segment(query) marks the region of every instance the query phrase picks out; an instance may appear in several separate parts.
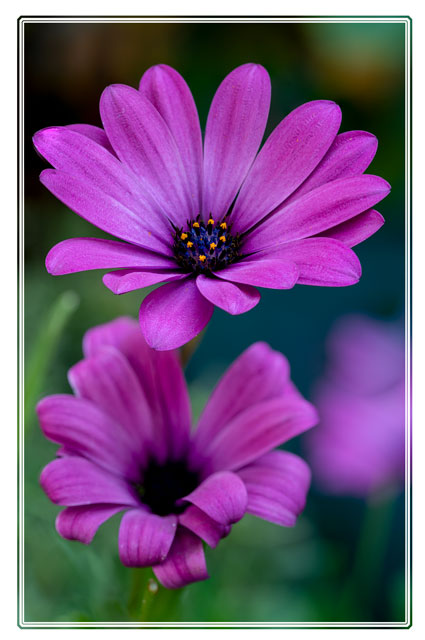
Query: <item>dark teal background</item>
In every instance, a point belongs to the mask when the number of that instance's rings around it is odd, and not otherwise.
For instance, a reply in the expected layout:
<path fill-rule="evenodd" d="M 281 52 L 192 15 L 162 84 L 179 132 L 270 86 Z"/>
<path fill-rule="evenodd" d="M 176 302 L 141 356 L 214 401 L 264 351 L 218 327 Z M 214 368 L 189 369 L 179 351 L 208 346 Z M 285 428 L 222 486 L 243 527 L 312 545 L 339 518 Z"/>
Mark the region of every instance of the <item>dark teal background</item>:
<path fill-rule="evenodd" d="M 358 285 L 345 288 L 321 288 L 298 286 L 289 291 L 262 291 L 262 301 L 253 311 L 234 318 L 217 309 L 203 340 L 187 368 L 196 413 L 226 366 L 255 340 L 265 340 L 289 357 L 293 379 L 307 398 L 324 365 L 324 341 L 335 319 L 348 312 L 362 312 L 379 317 L 402 319 L 404 312 L 404 249 L 405 235 L 404 122 L 404 24 L 134 24 L 25 24 L 25 32 L 25 322 L 25 353 L 28 370 L 33 371 L 26 416 L 25 619 L 37 621 L 96 620 L 130 620 L 127 608 L 132 572 L 118 563 L 116 535 L 119 517 L 102 527 L 90 547 L 60 539 L 53 527 L 58 508 L 50 504 L 37 483 L 40 470 L 55 454 L 55 446 L 43 439 L 34 416 L 34 401 L 48 393 L 67 392 L 66 370 L 81 357 L 81 339 L 86 329 L 124 314 L 136 317 L 144 291 L 117 297 L 103 286 L 99 271 L 54 278 L 46 273 L 43 259 L 52 245 L 67 237 L 103 235 L 60 203 L 38 182 L 38 174 L 47 165 L 32 149 L 31 135 L 41 127 L 81 122 L 100 125 L 97 102 L 105 85 L 118 82 L 136 86 L 146 67 L 162 62 L 177 68 L 191 87 L 204 129 L 209 104 L 221 79 L 236 66 L 249 61 L 264 64 L 272 79 L 272 103 L 266 135 L 297 105 L 315 99 L 331 99 L 341 105 L 343 116 L 341 130 L 364 129 L 379 137 L 378 152 L 368 172 L 382 176 L 392 184 L 392 193 L 377 207 L 387 222 L 377 234 L 355 249 L 362 263 L 363 275 Z M 367 506 L 360 500 L 326 497 L 315 488 L 314 481 L 305 512 L 292 530 L 247 517 L 217 549 L 206 552 L 211 580 L 187 588 L 173 617 L 178 620 L 221 621 L 325 621 L 348 620 L 399 621 L 404 619 L 404 507 L 401 490 L 391 502 L 392 511 L 378 543 L 383 555 L 371 576 L 366 566 L 344 603 L 339 596 L 349 579 Z M 69 289 L 79 296 L 79 306 L 52 347 L 45 367 L 33 365 L 40 339 L 49 341 L 51 310 L 60 295 Z M 377 532 L 379 527 L 381 505 L 375 512 Z M 290 447 L 302 452 L 302 439 Z M 372 590 L 362 588 L 367 581 L 375 586 Z"/>

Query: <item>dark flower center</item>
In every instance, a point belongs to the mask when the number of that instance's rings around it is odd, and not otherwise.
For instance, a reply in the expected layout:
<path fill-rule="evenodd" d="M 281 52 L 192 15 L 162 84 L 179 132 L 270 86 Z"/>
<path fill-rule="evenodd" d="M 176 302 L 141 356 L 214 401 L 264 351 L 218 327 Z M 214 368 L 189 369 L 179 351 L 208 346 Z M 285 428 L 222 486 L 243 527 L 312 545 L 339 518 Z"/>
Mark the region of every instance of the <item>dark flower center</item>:
<path fill-rule="evenodd" d="M 180 503 L 180 499 L 193 491 L 199 484 L 199 478 L 198 473 L 189 470 L 185 461 L 170 462 L 160 465 L 156 461 L 151 461 L 143 473 L 143 481 L 139 484 L 135 484 L 136 490 L 142 502 L 151 508 L 153 513 L 162 516 L 168 515 L 172 513 L 177 514 L 183 512 L 187 505 Z"/>
<path fill-rule="evenodd" d="M 186 229 L 175 229 L 174 244 L 174 252 L 177 263 L 185 272 L 191 272 L 209 274 L 215 271 L 226 267 L 240 257 L 240 235 L 232 236 L 230 226 L 225 219 L 216 223 L 211 217 L 206 223 L 198 215 L 196 220 L 188 221 Z"/>

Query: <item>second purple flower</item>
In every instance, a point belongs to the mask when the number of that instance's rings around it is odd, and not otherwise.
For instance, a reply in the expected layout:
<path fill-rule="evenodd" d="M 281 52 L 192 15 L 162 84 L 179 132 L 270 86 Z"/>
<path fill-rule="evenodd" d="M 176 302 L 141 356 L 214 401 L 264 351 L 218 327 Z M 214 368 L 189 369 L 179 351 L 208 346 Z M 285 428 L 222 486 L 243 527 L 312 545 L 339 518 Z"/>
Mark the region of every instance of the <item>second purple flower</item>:
<path fill-rule="evenodd" d="M 67 239 L 54 247 L 46 258 L 48 272 L 57 275 L 93 269 L 113 269 L 102 278 L 106 286 L 118 294 L 160 283 L 165 285 L 146 296 L 140 308 L 140 326 L 149 345 L 161 351 L 179 347 L 197 335 L 209 322 L 215 305 L 234 315 L 251 309 L 261 300 L 257 288 L 290 289 L 297 283 L 326 286 L 344 286 L 356 283 L 361 276 L 361 264 L 351 248 L 378 230 L 384 219 L 372 207 L 387 195 L 391 187 L 380 177 L 363 174 L 376 154 L 377 139 L 363 130 L 338 134 L 342 112 L 333 101 L 319 100 L 303 104 L 289 114 L 274 130 L 258 153 L 268 118 L 271 90 L 268 72 L 258 64 L 245 64 L 232 71 L 222 82 L 213 99 L 207 120 L 204 143 L 195 103 L 185 80 L 173 69 L 163 64 L 152 67 L 143 75 L 138 91 L 126 85 L 107 86 L 101 97 L 100 108 L 103 129 L 86 124 L 47 128 L 34 135 L 35 148 L 55 167 L 41 172 L 41 182 L 58 198 L 85 219 L 124 242 L 92 238 Z"/>
<path fill-rule="evenodd" d="M 274 448 L 316 425 L 316 409 L 303 398 L 292 383 L 287 359 L 264 343 L 254 343 L 231 366 L 220 380 L 202 412 L 196 430 L 192 431 L 190 403 L 184 376 L 176 353 L 152 351 L 146 344 L 136 322 L 126 318 L 119 318 L 113 322 L 93 328 L 86 333 L 83 344 L 85 358 L 69 371 L 69 380 L 76 394 L 49 395 L 39 403 L 37 409 L 42 429 L 47 438 L 61 445 L 58 456 L 43 469 L 41 476 L 42 487 L 52 502 L 67 507 L 57 516 L 56 527 L 61 537 L 90 543 L 100 525 L 117 513 L 123 512 L 118 537 L 119 556 L 124 565 L 132 567 L 153 567 L 158 580 L 167 588 L 177 588 L 208 577 L 202 542 L 214 548 L 230 531 L 233 524 L 249 513 L 282 526 L 293 526 L 304 505 L 310 482 L 310 469 L 297 455 Z"/>

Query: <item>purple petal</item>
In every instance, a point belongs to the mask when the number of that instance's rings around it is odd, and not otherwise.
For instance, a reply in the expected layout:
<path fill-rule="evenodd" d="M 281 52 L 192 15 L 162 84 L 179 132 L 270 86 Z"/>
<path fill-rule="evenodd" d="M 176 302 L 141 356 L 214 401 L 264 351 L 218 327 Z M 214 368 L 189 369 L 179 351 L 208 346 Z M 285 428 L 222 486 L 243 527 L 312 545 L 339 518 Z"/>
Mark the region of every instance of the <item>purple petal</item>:
<path fill-rule="evenodd" d="M 55 196 L 76 213 L 100 229 L 123 240 L 162 254 L 172 256 L 172 235 L 163 224 L 158 222 L 147 208 L 143 213 L 139 204 L 137 212 L 131 210 L 105 192 L 94 186 L 92 182 L 79 177 L 72 176 L 64 172 L 47 169 L 40 174 L 40 181 Z"/>
<path fill-rule="evenodd" d="M 139 317 L 142 331 L 149 346 L 154 349 L 161 350 L 176 349 L 189 341 L 201 332 L 210 320 L 214 307 L 199 291 L 194 278 L 180 282 L 169 283 L 150 293 L 142 302 Z"/>
<path fill-rule="evenodd" d="M 270 80 L 267 72 L 262 66 L 249 63 L 234 69 L 223 81 L 218 88 L 211 105 L 206 126 L 204 158 L 204 193 L 203 212 L 205 216 L 212 215 L 218 219 L 226 214 L 242 183 L 257 152 L 263 136 L 267 120 L 270 102 Z"/>
<path fill-rule="evenodd" d="M 253 287 L 233 283 L 207 277 L 201 274 L 197 276 L 196 281 L 197 286 L 202 295 L 210 302 L 232 315 L 236 315 L 247 312 L 257 305 L 260 300 L 260 293 Z"/>
<path fill-rule="evenodd" d="M 245 240 L 243 248 L 245 252 L 256 251 L 281 244 L 315 235 L 345 221 L 366 210 L 384 198 L 390 192 L 390 186 L 384 179 L 369 174 L 356 177 L 333 181 L 311 191 L 288 206 L 284 206 L 275 212 L 256 229 L 250 232 Z"/>
<path fill-rule="evenodd" d="M 84 335 L 83 340 L 83 351 L 85 359 L 96 355 L 106 347 L 110 346 L 114 347 L 123 353 L 130 362 L 134 369 L 134 364 L 129 357 L 133 354 L 137 355 L 141 351 L 143 360 L 148 357 L 150 351 L 146 344 L 140 331 L 138 323 L 134 319 L 127 317 L 119 317 L 110 322 L 90 328 Z M 139 382 L 143 382 L 143 378 Z"/>
<path fill-rule="evenodd" d="M 201 415 L 194 437 L 197 449 L 201 452 L 220 430 L 241 412 L 258 403 L 282 395 L 289 378 L 289 365 L 287 359 L 281 354 L 271 349 L 266 343 L 259 342 L 252 345 L 237 358 L 221 378 L 209 399 Z"/>
<path fill-rule="evenodd" d="M 347 178 L 362 174 L 367 168 L 372 161 L 376 153 L 378 141 L 374 135 L 363 131 L 348 131 L 337 136 L 327 153 L 317 167 L 295 192 L 285 201 L 285 205 L 328 182 L 338 179 Z"/>
<path fill-rule="evenodd" d="M 167 124 L 176 142 L 189 182 L 193 191 L 197 211 L 201 211 L 202 201 L 202 165 L 203 159 L 201 130 L 196 106 L 189 88 L 185 81 L 177 71 L 165 64 L 160 64 L 152 67 L 145 72 L 140 81 L 139 90 L 155 107 Z"/>
<path fill-rule="evenodd" d="M 109 139 L 119 158 L 144 182 L 144 186 L 159 204 L 166 215 L 177 225 L 183 225 L 187 219 L 195 216 L 198 212 L 197 194 L 193 194 L 174 138 L 169 128 L 154 106 L 138 91 L 126 85 L 111 85 L 104 90 L 100 102 L 100 111 L 104 127 Z"/>
<path fill-rule="evenodd" d="M 351 247 L 355 246 L 368 238 L 381 228 L 385 221 L 382 215 L 375 210 L 371 209 L 354 217 L 347 221 L 333 227 L 317 235 L 336 239 Z"/>
<path fill-rule="evenodd" d="M 202 542 L 199 537 L 183 527 L 179 526 L 170 551 L 165 561 L 161 564 L 153 567 L 153 570 L 157 578 L 164 587 L 171 589 L 181 588 L 191 583 L 207 579 L 208 575 Z"/>
<path fill-rule="evenodd" d="M 194 533 L 207 543 L 212 548 L 216 547 L 221 539 L 227 535 L 227 527 L 210 518 L 204 511 L 193 505 L 189 505 L 183 513 L 179 517 L 179 523 Z"/>
<path fill-rule="evenodd" d="M 148 193 L 142 182 L 124 165 L 103 147 L 87 137 L 65 127 L 53 127 L 36 132 L 33 143 L 38 150 L 58 171 L 44 170 L 40 176 L 41 182 L 57 197 L 73 210 L 93 224 L 111 234 L 149 249 L 154 249 L 164 252 L 172 243 L 172 230 L 165 216 L 156 202 Z"/>
<path fill-rule="evenodd" d="M 96 504 L 109 504 L 133 506 L 138 506 L 139 502 L 130 484 L 117 476 L 108 472 L 86 459 L 75 456 L 58 458 L 49 463 L 43 470 L 40 477 L 41 486 L 51 501 L 64 506 L 72 506 Z"/>
<path fill-rule="evenodd" d="M 240 263 L 232 264 L 228 267 L 219 271 L 214 274 L 218 277 L 233 282 L 274 289 L 290 289 L 296 284 L 298 277 L 298 269 L 296 265 L 288 259 L 287 261 L 277 258 L 259 258 L 254 255 Z"/>
<path fill-rule="evenodd" d="M 174 272 L 170 271 L 164 272 L 134 271 L 136 270 L 127 270 L 113 271 L 105 274 L 102 279 L 104 284 L 115 294 L 123 294 L 138 289 L 140 289 L 160 283 L 184 279 L 189 275 L 181 272 Z M 174 265 L 175 269 L 178 266 Z"/>
<path fill-rule="evenodd" d="M 154 439 L 155 452 L 159 460 L 181 458 L 186 449 L 189 437 L 191 424 L 191 407 L 186 383 L 177 353 L 172 351 L 157 352 L 149 348 L 144 339 L 138 322 L 127 318 L 119 318 L 114 321 L 89 330 L 84 337 L 83 346 L 86 357 L 98 354 L 106 346 L 112 346 L 120 350 L 127 359 L 136 375 L 148 401 L 155 425 Z"/>
<path fill-rule="evenodd" d="M 96 405 L 111 418 L 119 423 L 133 443 L 136 451 L 142 452 L 146 455 L 147 444 L 152 440 L 154 431 L 151 411 L 147 402 L 145 394 L 133 370 L 124 356 L 117 350 L 112 347 L 106 347 L 94 356 L 85 359 L 73 366 L 70 370 L 68 376 L 71 385 L 77 395 L 90 401 Z"/>
<path fill-rule="evenodd" d="M 361 276 L 361 263 L 353 251 L 339 240 L 323 237 L 313 237 L 281 245 L 269 252 L 265 251 L 265 255 L 278 255 L 284 260 L 293 261 L 299 269 L 299 276 L 297 284 L 324 286 L 347 286 L 357 283 Z"/>
<path fill-rule="evenodd" d="M 118 423 L 92 403 L 82 398 L 77 398 L 70 395 L 52 395 L 41 400 L 37 406 L 37 412 L 41 428 L 45 436 L 54 442 L 64 445 L 67 450 L 72 450 L 75 455 L 79 455 L 89 459 L 108 470 L 130 479 L 136 480 L 139 476 L 139 466 L 133 452 L 134 444 L 125 431 Z"/>
<path fill-rule="evenodd" d="M 396 385 L 404 375 L 405 365 L 405 355 L 404 342 L 396 327 L 359 314 L 345 316 L 338 320 L 331 334 L 327 345 L 331 361 L 330 374 L 332 378 L 332 383 L 347 389 L 352 393 L 365 396 L 377 394 Z"/>
<path fill-rule="evenodd" d="M 276 450 L 268 453 L 237 472 L 245 484 L 248 492 L 248 501 L 247 512 L 274 523 L 285 526 L 294 526 L 297 517 L 304 508 L 311 475 L 308 465 L 299 457 L 291 453 Z"/>
<path fill-rule="evenodd" d="M 77 540 L 85 544 L 90 544 L 100 525 L 116 514 L 123 510 L 124 506 L 101 505 L 97 505 L 69 507 L 61 511 L 56 518 L 56 530 L 63 538 L 71 540 Z"/>
<path fill-rule="evenodd" d="M 318 419 L 316 409 L 306 401 L 296 397 L 292 393 L 287 396 L 266 400 L 251 407 L 239 414 L 230 422 L 224 426 L 206 446 L 205 453 L 209 460 L 209 468 L 205 463 L 205 468 L 211 473 L 222 470 L 232 470 L 237 469 L 315 425 Z"/>
<path fill-rule="evenodd" d="M 95 269 L 109 269 L 127 267 L 138 268 L 175 268 L 175 262 L 165 257 L 132 245 L 110 240 L 93 238 L 75 238 L 65 240 L 54 246 L 49 252 L 46 258 L 46 270 L 53 275 L 60 275 Z"/>
<path fill-rule="evenodd" d="M 66 128 L 86 136 L 98 144 L 102 146 L 111 153 L 115 155 L 114 151 L 104 130 L 99 127 L 87 124 L 72 124 L 66 126 Z"/>
<path fill-rule="evenodd" d="M 177 518 L 173 514 L 164 518 L 141 509 L 131 509 L 125 513 L 121 521 L 118 540 L 119 555 L 122 563 L 129 567 L 148 567 L 164 561 L 171 547 L 177 529 Z"/>
<path fill-rule="evenodd" d="M 247 502 L 247 492 L 244 484 L 240 478 L 236 474 L 226 471 L 222 471 L 209 476 L 192 492 L 183 498 L 193 504 L 218 523 L 227 526 L 240 520 L 245 514 Z"/>
<path fill-rule="evenodd" d="M 376 370 L 373 366 L 356 370 L 359 361 L 350 363 L 361 382 L 362 387 L 357 387 L 355 379 L 345 378 L 341 384 L 339 370 L 333 371 L 332 382 L 326 381 L 318 387 L 316 395 L 321 421 L 316 436 L 306 439 L 315 479 L 327 493 L 351 495 L 365 497 L 385 486 L 395 486 L 404 480 L 405 449 L 405 386 L 402 378 L 404 370 L 403 365 L 394 372 L 394 361 L 387 367 L 386 380 L 374 377 Z M 378 360 L 373 342 L 373 336 L 369 336 L 370 348 L 364 360 Z M 363 349 L 363 345 L 351 343 L 352 352 L 357 347 L 356 359 Z M 391 386 L 382 387 L 389 380 L 388 368 L 392 374 Z M 385 364 L 389 364 L 390 357 L 387 352 Z M 394 385 L 394 378 L 398 372 L 398 382 Z M 377 379 L 380 388 L 377 392 Z M 384 368 L 382 360 L 379 367 Z"/>
<path fill-rule="evenodd" d="M 280 204 L 302 183 L 318 164 L 328 150 L 336 135 L 341 121 L 341 113 L 339 107 L 331 101 L 319 100 L 301 105 L 287 116 L 270 135 L 255 161 L 242 187 L 231 215 L 231 219 L 239 232 L 244 232 Z"/>

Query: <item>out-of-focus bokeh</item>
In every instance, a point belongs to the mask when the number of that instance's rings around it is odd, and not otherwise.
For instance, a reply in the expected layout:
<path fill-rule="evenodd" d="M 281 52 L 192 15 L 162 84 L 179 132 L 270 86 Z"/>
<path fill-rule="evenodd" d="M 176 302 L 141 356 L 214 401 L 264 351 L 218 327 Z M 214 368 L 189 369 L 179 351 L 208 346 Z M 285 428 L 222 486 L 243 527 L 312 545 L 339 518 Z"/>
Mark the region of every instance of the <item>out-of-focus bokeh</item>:
<path fill-rule="evenodd" d="M 378 152 L 368 172 L 382 176 L 392 184 L 392 193 L 377 207 L 387 220 L 382 230 L 355 249 L 362 263 L 363 275 L 358 285 L 339 289 L 296 286 L 292 291 L 262 291 L 262 303 L 249 313 L 233 318 L 218 309 L 186 371 L 196 416 L 218 377 L 236 356 L 255 340 L 265 340 L 289 357 L 293 379 L 308 398 L 324 369 L 326 337 L 337 317 L 354 312 L 404 322 L 405 265 L 404 155 L 405 45 L 404 24 L 293 24 L 214 24 L 200 23 L 62 24 L 25 24 L 25 340 L 26 383 L 25 398 L 25 621 L 129 621 L 129 601 L 135 572 L 120 565 L 116 546 L 119 517 L 102 526 L 90 547 L 60 539 L 53 524 L 59 508 L 49 502 L 37 482 L 42 467 L 55 456 L 56 447 L 43 438 L 34 413 L 35 402 L 48 393 L 69 392 L 66 370 L 81 358 L 81 338 L 86 329 L 124 314 L 136 317 L 144 291 L 116 297 L 102 285 L 100 271 L 53 278 L 46 273 L 43 260 L 49 248 L 62 239 L 78 236 L 101 236 L 101 232 L 68 210 L 38 182 L 38 173 L 47 166 L 32 148 L 31 136 L 44 126 L 83 123 L 99 124 L 98 100 L 105 85 L 122 82 L 136 87 L 143 72 L 151 65 L 165 62 L 180 71 L 192 89 L 203 127 L 216 86 L 233 67 L 249 61 L 262 63 L 271 74 L 272 100 L 267 135 L 293 107 L 314 99 L 333 99 L 341 105 L 343 116 L 341 131 L 363 128 L 379 137 Z M 206 551 L 211 580 L 185 588 L 177 608 L 169 611 L 169 621 L 246 621 L 305 622 L 342 621 L 402 621 L 405 617 L 404 486 L 393 486 L 391 495 L 362 497 L 329 495 L 313 481 L 306 509 L 294 529 L 286 529 L 247 516 L 215 550 Z M 307 455 L 301 437 L 290 448 Z"/>

